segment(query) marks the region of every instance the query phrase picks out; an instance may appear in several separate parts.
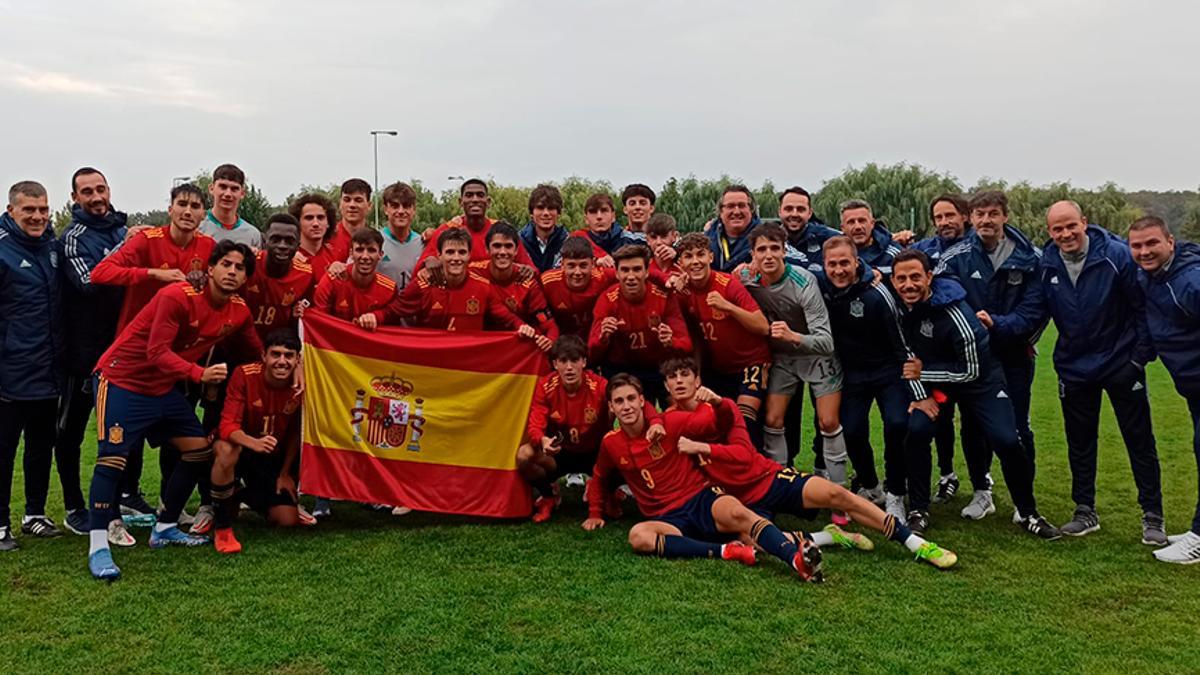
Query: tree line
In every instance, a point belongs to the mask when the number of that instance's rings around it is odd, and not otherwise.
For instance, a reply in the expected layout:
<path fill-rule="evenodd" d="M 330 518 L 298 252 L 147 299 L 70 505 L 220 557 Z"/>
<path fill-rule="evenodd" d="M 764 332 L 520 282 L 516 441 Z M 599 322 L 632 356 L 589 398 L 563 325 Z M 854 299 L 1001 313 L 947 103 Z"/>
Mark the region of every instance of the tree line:
<path fill-rule="evenodd" d="M 933 232 L 928 206 L 934 197 L 946 191 L 969 194 L 986 189 L 1005 190 L 1010 203 L 1010 223 L 1039 243 L 1045 241 L 1044 212 L 1053 202 L 1069 198 L 1079 203 L 1090 221 L 1123 235 L 1135 219 L 1148 213 L 1164 218 L 1179 236 L 1200 242 L 1200 191 L 1125 191 L 1112 182 L 1091 190 L 1062 181 L 1036 187 L 1027 181 L 1011 183 L 986 177 L 969 187 L 950 174 L 937 173 L 915 164 L 878 165 L 871 163 L 859 168 L 850 168 L 819 186 L 802 186 L 813 192 L 813 212 L 824 222 L 836 227 L 839 221 L 838 204 L 850 198 L 863 198 L 872 204 L 875 216 L 893 230 L 912 229 L 922 238 Z M 657 210 L 675 216 L 682 231 L 698 230 L 716 214 L 716 204 L 724 187 L 741 181 L 725 174 L 717 179 L 673 178 L 657 188 Z M 608 182 L 574 176 L 551 182 L 561 190 L 564 200 L 561 222 L 570 229 L 584 227 L 583 205 L 589 195 L 600 192 L 610 194 L 618 205 L 620 188 Z M 416 179 L 412 182 L 418 197 L 415 228 L 420 230 L 440 224 L 459 213 L 457 189 L 433 192 Z M 337 203 L 340 198 L 339 184 L 301 186 L 281 204 L 272 204 L 258 188 L 248 184 L 240 215 L 248 221 L 261 226 L 271 214 L 283 210 L 302 193 L 321 192 Z M 515 186 L 490 182 L 492 218 L 505 220 L 519 227 L 528 221 L 528 195 L 533 186 Z M 789 185 L 776 186 L 769 181 L 757 187 L 751 186 L 761 218 L 778 217 L 778 193 Z M 166 224 L 166 210 L 130 214 L 131 224 Z M 206 191 L 212 177 L 206 173 L 199 173 L 192 179 Z M 56 213 L 56 224 L 65 225 L 70 219 L 69 206 Z"/>

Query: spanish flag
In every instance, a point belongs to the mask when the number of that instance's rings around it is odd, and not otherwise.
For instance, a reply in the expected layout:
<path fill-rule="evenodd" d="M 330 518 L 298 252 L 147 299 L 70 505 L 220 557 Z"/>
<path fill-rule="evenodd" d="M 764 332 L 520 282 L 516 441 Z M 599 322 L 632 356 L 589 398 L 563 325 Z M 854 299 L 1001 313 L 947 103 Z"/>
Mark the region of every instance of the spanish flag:
<path fill-rule="evenodd" d="M 508 332 L 451 332 L 386 327 L 369 334 L 345 321 L 313 312 L 303 318 L 306 391 L 303 419 L 301 486 L 306 493 L 337 499 L 407 506 L 418 510 L 499 517 L 527 517 L 532 507 L 530 490 L 516 470 L 515 453 L 522 439 L 533 390 L 546 362 L 533 343 Z"/>

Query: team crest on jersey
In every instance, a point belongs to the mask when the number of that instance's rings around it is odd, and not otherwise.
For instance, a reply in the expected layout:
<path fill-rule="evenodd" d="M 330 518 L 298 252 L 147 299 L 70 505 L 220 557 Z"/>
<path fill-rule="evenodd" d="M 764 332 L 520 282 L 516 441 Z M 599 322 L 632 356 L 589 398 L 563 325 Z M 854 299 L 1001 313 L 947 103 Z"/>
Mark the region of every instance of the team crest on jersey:
<path fill-rule="evenodd" d="M 597 410 L 589 406 L 585 407 L 584 414 L 584 420 L 586 424 L 594 424 L 597 420 Z"/>
<path fill-rule="evenodd" d="M 423 406 L 424 398 L 413 397 L 416 385 L 394 374 L 386 376 L 378 376 L 369 381 L 373 394 L 368 399 L 366 389 L 357 389 L 354 407 L 350 410 L 355 442 L 363 442 L 362 423 L 367 422 L 365 439 L 367 444 L 377 449 L 405 448 L 413 452 L 420 452 L 425 420 Z"/>
<path fill-rule="evenodd" d="M 480 307 L 480 303 L 478 299 L 472 296 L 466 303 L 466 310 L 467 314 L 471 315 L 475 315 L 479 313 Z"/>
<path fill-rule="evenodd" d="M 58 264 L 58 260 L 57 251 L 51 250 L 49 253 L 49 262 L 53 268 L 57 268 Z"/>
<path fill-rule="evenodd" d="M 807 251 L 810 253 L 815 253 L 819 251 L 821 247 L 821 245 L 815 242 L 813 242 L 808 244 Z"/>
<path fill-rule="evenodd" d="M 231 323 L 223 323 L 219 330 L 219 335 L 224 336 L 228 334 L 232 331 L 233 327 Z"/>
<path fill-rule="evenodd" d="M 295 300 L 295 293 L 289 288 L 284 295 L 282 299 L 282 304 L 285 306 L 289 306 L 293 304 Z"/>
<path fill-rule="evenodd" d="M 648 324 L 652 329 L 656 329 L 661 323 L 661 317 L 656 314 L 649 314 L 648 317 Z"/>
<path fill-rule="evenodd" d="M 505 298 L 505 303 L 509 310 L 515 312 L 517 309 L 517 302 L 515 298 L 509 296 Z"/>
<path fill-rule="evenodd" d="M 649 445 L 648 450 L 651 457 L 656 460 L 661 458 L 665 455 L 665 451 L 659 441 L 655 441 Z"/>
<path fill-rule="evenodd" d="M 110 444 L 118 445 L 123 443 L 124 435 L 124 431 L 120 424 L 115 424 L 110 426 L 107 433 L 107 439 Z"/>
<path fill-rule="evenodd" d="M 288 400 L 283 409 L 283 413 L 286 415 L 290 415 L 296 412 L 300 404 L 300 402 L 296 396 Z"/>
<path fill-rule="evenodd" d="M 726 313 L 720 310 L 713 308 L 712 311 L 712 318 L 715 320 L 721 320 L 727 317 Z"/>
<path fill-rule="evenodd" d="M 855 318 L 862 318 L 864 315 L 864 303 L 859 299 L 855 299 L 850 303 L 849 308 L 850 315 Z"/>
<path fill-rule="evenodd" d="M 922 321 L 919 328 L 921 335 L 927 338 L 932 339 L 933 337 L 934 329 L 932 321 L 928 320 Z"/>
<path fill-rule="evenodd" d="M 1022 272 L 1015 270 L 1010 270 L 1008 274 L 1008 285 L 1021 285 L 1023 278 Z"/>

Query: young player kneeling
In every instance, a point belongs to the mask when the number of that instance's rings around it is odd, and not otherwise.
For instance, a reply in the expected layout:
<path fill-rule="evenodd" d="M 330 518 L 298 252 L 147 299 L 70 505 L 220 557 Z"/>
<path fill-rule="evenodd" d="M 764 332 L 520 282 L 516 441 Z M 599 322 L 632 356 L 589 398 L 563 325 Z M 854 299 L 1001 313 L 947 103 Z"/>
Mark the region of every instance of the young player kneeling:
<path fill-rule="evenodd" d="M 611 379 L 606 392 L 609 407 L 621 426 L 604 437 L 593 473 L 593 480 L 604 484 L 616 472 L 627 481 L 642 513 L 649 519 L 630 528 L 629 541 L 635 552 L 669 558 L 719 558 L 751 564 L 755 562 L 754 549 L 736 541 L 724 545 L 700 540 L 739 534 L 790 566 L 805 581 L 822 581 L 820 548 L 801 538 L 798 545 L 771 523 L 710 482 L 689 457 L 680 453 L 677 446 L 689 436 L 711 436 L 717 430 L 700 416 L 677 411 L 664 414 L 665 435 L 648 440 L 642 385 L 638 379 L 622 372 Z M 599 490 L 589 493 L 589 517 L 581 524 L 586 531 L 603 527 L 604 500 Z"/>
<path fill-rule="evenodd" d="M 295 331 L 286 328 L 274 331 L 266 338 L 264 358 L 261 362 L 246 364 L 236 369 L 231 377 L 218 431 L 219 439 L 214 442 L 215 459 L 212 470 L 212 494 L 216 508 L 215 548 L 219 553 L 232 554 L 242 550 L 231 527 L 240 503 L 244 503 L 265 517 L 272 526 L 289 527 L 300 524 L 295 479 L 292 473 L 300 443 L 298 413 L 303 395 L 293 387 L 293 375 L 299 359 L 300 341 Z"/>
<path fill-rule="evenodd" d="M 894 516 L 886 514 L 871 502 L 828 480 L 784 467 L 758 453 L 752 445 L 744 422 L 736 404 L 701 386 L 696 362 L 689 358 L 676 358 L 663 363 L 662 372 L 674 406 L 665 414 L 674 415 L 679 411 L 691 414 L 693 428 L 706 426 L 717 431 L 715 435 L 698 437 L 723 443 L 706 443 L 684 438 L 678 442 L 678 451 L 686 455 L 694 455 L 701 470 L 713 481 L 756 512 L 771 516 L 780 512 L 812 519 L 816 510 L 824 508 L 845 512 L 855 521 L 879 531 L 909 549 L 919 559 L 943 570 L 956 564 L 957 555 L 914 534 Z M 793 535 L 800 538 L 808 538 L 818 545 L 839 544 L 847 548 L 870 549 L 858 538 L 866 538 L 831 525 L 819 533 Z"/>
<path fill-rule="evenodd" d="M 538 493 L 532 520 L 536 523 L 546 522 L 560 502 L 557 479 L 565 475 L 590 473 L 594 465 L 603 435 L 612 429 L 612 418 L 605 398 L 608 381 L 603 377 L 586 369 L 587 347 L 583 339 L 575 335 L 563 335 L 556 340 L 548 355 L 554 372 L 541 378 L 536 386 L 527 424 L 527 442 L 519 447 L 517 457 L 518 469 Z M 616 493 L 600 486 L 598 482 L 589 481 L 584 493 L 595 489 L 602 490 L 605 501 L 605 515 L 610 518 L 620 517 L 621 511 Z M 647 404 L 646 413 L 650 428 L 661 421 L 653 407 Z"/>

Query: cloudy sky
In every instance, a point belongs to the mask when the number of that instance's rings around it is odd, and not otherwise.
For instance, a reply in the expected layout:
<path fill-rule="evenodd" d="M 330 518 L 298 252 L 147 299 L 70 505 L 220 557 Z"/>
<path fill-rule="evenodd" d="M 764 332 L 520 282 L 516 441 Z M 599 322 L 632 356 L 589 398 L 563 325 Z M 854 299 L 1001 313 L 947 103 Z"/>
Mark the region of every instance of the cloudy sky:
<path fill-rule="evenodd" d="M 356 175 L 372 180 L 371 129 L 397 129 L 400 135 L 380 139 L 380 180 L 418 178 L 441 190 L 451 175 L 479 175 L 526 186 L 571 175 L 659 185 L 670 176 L 732 177 L 814 187 L 852 164 L 913 161 L 972 183 L 982 176 L 1095 186 L 1111 179 L 1126 188 L 1194 189 L 1200 184 L 1198 108 L 1200 101 L 1200 7 L 1193 2 L 1104 2 L 1100 0 L 775 2 L 440 0 L 436 2 L 178 1 L 39 2 L 0 0 L 0 183 L 32 178 L 46 182 L 54 204 L 65 202 L 72 170 L 92 163 L 108 174 L 118 208 L 133 211 L 163 206 L 172 180 L 232 160 L 277 203 L 303 184 L 329 184 Z"/>

